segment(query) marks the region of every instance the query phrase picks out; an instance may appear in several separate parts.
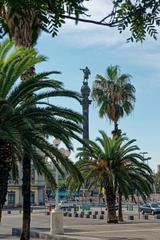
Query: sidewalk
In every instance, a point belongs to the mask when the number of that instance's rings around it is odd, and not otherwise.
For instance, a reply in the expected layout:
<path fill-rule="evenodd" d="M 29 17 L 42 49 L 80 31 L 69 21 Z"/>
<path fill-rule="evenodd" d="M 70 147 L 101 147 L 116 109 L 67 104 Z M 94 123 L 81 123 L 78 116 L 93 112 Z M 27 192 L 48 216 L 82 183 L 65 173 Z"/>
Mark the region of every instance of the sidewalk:
<path fill-rule="evenodd" d="M 160 220 L 156 220 L 151 215 L 149 220 L 140 220 L 137 218 L 133 221 L 127 221 L 121 224 L 114 224 L 108 225 L 105 220 L 94 219 L 78 218 L 74 218 L 64 217 L 64 235 L 54 236 L 54 237 L 49 235 L 49 226 L 50 216 L 45 215 L 45 213 L 32 213 L 32 220 L 31 224 L 32 228 L 32 233 L 35 233 L 34 237 L 39 235 L 42 239 L 67 240 L 128 240 L 160 240 Z M 0 240 L 5 239 L 3 240 L 10 239 L 17 239 L 11 236 L 11 228 L 21 228 L 21 214 L 17 213 L 13 213 L 10 215 L 4 214 L 2 223 L 0 227 Z"/>

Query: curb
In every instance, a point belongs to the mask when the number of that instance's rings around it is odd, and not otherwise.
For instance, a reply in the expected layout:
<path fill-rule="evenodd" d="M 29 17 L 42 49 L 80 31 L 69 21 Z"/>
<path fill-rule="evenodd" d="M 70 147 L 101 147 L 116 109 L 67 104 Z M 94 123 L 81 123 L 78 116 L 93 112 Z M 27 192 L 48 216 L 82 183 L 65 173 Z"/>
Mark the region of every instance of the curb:
<path fill-rule="evenodd" d="M 63 235 L 52 235 L 48 233 L 39 232 L 37 231 L 31 230 L 30 232 L 30 236 L 34 238 L 43 239 L 61 240 L 101 240 L 98 238 L 89 237 L 83 236 L 84 237 L 79 236 Z M 19 228 L 12 228 L 12 236 L 20 236 L 21 232 L 21 229 Z"/>

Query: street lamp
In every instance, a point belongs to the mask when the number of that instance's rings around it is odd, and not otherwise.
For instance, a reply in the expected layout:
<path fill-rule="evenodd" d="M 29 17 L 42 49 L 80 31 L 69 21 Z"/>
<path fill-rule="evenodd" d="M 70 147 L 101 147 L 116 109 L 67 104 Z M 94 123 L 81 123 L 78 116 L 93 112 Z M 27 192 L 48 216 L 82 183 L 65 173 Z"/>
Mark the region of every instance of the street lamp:
<path fill-rule="evenodd" d="M 56 169 L 56 177 L 55 175 L 56 179 L 57 186 L 56 193 L 56 204 L 55 209 L 51 212 L 50 225 L 50 231 L 51 235 L 60 234 L 64 234 L 63 225 L 63 214 L 62 209 L 61 211 L 58 207 L 58 202 L 59 202 L 58 200 L 59 196 L 58 191 L 59 193 L 58 188 L 58 170 L 56 167 L 55 171 Z M 59 146 L 61 142 L 60 139 L 54 139 L 53 142 L 54 146 L 58 149 L 58 145 Z M 67 151 L 66 150 L 61 148 L 59 151 L 63 154 L 67 154 L 67 156 L 69 156 Z M 56 160 L 58 160 L 57 158 Z"/>
<path fill-rule="evenodd" d="M 144 158 L 144 161 L 147 161 L 147 166 L 148 164 L 149 166 L 149 162 L 148 161 L 151 160 L 151 157 L 147 157 L 149 158 Z"/>
<path fill-rule="evenodd" d="M 58 194 L 59 196 L 58 185 L 58 170 L 56 167 L 55 171 L 55 175 L 57 186 L 56 191 L 55 202 L 56 200 L 55 205 L 55 209 L 58 209 L 59 198 Z M 58 149 L 58 147 L 61 142 L 61 140 L 59 139 L 54 139 L 53 142 L 54 146 Z"/>
<path fill-rule="evenodd" d="M 144 161 L 147 161 L 147 165 L 149 165 L 148 161 L 151 160 L 151 157 L 150 157 L 145 158 L 145 155 L 149 153 L 147 152 L 140 152 L 140 153 L 143 157 Z"/>
<path fill-rule="evenodd" d="M 59 209 L 58 202 L 59 204 L 59 194 L 58 185 L 59 177 L 58 170 L 56 167 L 55 175 L 57 186 L 55 200 L 56 200 L 55 207 L 57 209 Z M 70 151 L 66 149 L 62 148 L 59 149 L 59 150 L 63 156 L 68 157 L 70 156 Z M 58 149 L 59 144 L 60 146 L 61 140 L 59 139 L 54 139 L 53 142 L 54 146 Z"/>
<path fill-rule="evenodd" d="M 143 159 L 145 155 L 149 153 L 147 152 L 140 152 L 140 153 L 143 157 Z"/>

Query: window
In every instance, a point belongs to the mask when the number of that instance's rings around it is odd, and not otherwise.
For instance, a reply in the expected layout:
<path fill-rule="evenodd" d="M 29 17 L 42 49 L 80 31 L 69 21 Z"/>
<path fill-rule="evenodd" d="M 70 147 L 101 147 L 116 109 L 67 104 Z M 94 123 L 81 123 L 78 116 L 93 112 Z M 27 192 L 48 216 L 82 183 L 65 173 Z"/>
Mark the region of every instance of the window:
<path fill-rule="evenodd" d="M 15 206 L 15 192 L 11 191 L 12 192 L 8 192 L 8 206 Z"/>

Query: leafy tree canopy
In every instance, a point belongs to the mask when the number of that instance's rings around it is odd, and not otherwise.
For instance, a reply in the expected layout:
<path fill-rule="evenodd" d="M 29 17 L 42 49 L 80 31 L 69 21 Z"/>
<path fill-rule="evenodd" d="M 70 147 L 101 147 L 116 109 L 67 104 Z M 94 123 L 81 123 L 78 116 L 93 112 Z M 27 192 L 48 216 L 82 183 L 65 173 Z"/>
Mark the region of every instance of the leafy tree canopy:
<path fill-rule="evenodd" d="M 70 19 L 78 23 L 78 21 L 104 26 L 111 27 L 117 27 L 120 33 L 128 28 L 129 28 L 131 34 L 127 41 L 141 41 L 145 40 L 146 36 L 149 35 L 155 39 L 157 39 L 158 32 L 157 28 L 160 24 L 160 19 L 159 15 L 160 9 L 160 0 L 117 0 L 111 1 L 113 5 L 112 9 L 110 13 L 108 13 L 107 4 L 106 5 L 106 16 L 102 16 L 97 20 L 93 19 L 91 15 L 87 14 L 88 9 L 85 7 L 85 3 L 92 0 L 38 0 L 40 1 L 32 0 L 0 0 L 0 37 L 2 37 L 8 30 L 10 26 L 7 25 L 6 18 L 6 14 L 5 10 L 10 9 L 9 16 L 10 18 L 14 14 L 14 24 L 17 24 L 20 15 L 25 19 L 30 16 L 26 12 L 30 12 L 33 18 L 33 13 L 37 16 L 33 20 L 35 24 L 38 16 L 38 28 L 44 30 L 52 34 L 53 38 L 58 33 L 58 29 L 65 23 L 66 19 Z M 36 34 L 38 33 L 36 30 Z M 38 36 L 34 36 L 35 38 Z"/>
<path fill-rule="evenodd" d="M 52 36 L 58 35 L 57 34 L 58 28 L 60 28 L 65 22 L 65 18 L 71 16 L 73 13 L 76 24 L 79 17 L 79 14 L 84 14 L 87 10 L 83 5 L 83 3 L 87 0 L 44 0 L 14 0 L 16 1 L 10 0 L 1 0 L 0 3 L 0 25 L 1 37 L 7 32 L 8 28 L 6 20 L 6 16 L 8 13 L 8 9 L 9 11 L 9 16 L 7 16 L 7 18 L 11 18 L 14 14 L 14 24 L 19 24 L 19 17 L 20 15 L 23 19 L 27 19 L 26 12 L 29 14 L 29 13 L 33 16 L 35 13 L 35 21 L 37 21 L 37 16 L 38 18 L 38 24 L 39 28 L 48 32 L 52 34 Z"/>
<path fill-rule="evenodd" d="M 160 23 L 160 15 L 159 17 L 160 9 L 160 1 L 158 0 L 115 0 L 114 3 L 114 16 L 116 20 L 118 23 L 118 28 L 121 32 L 127 28 L 129 28 L 131 35 L 128 39 L 128 41 L 134 41 L 134 40 L 143 42 L 142 41 L 146 38 L 147 34 L 148 34 L 155 39 L 157 39 L 158 32 L 157 27 L 159 27 Z"/>

